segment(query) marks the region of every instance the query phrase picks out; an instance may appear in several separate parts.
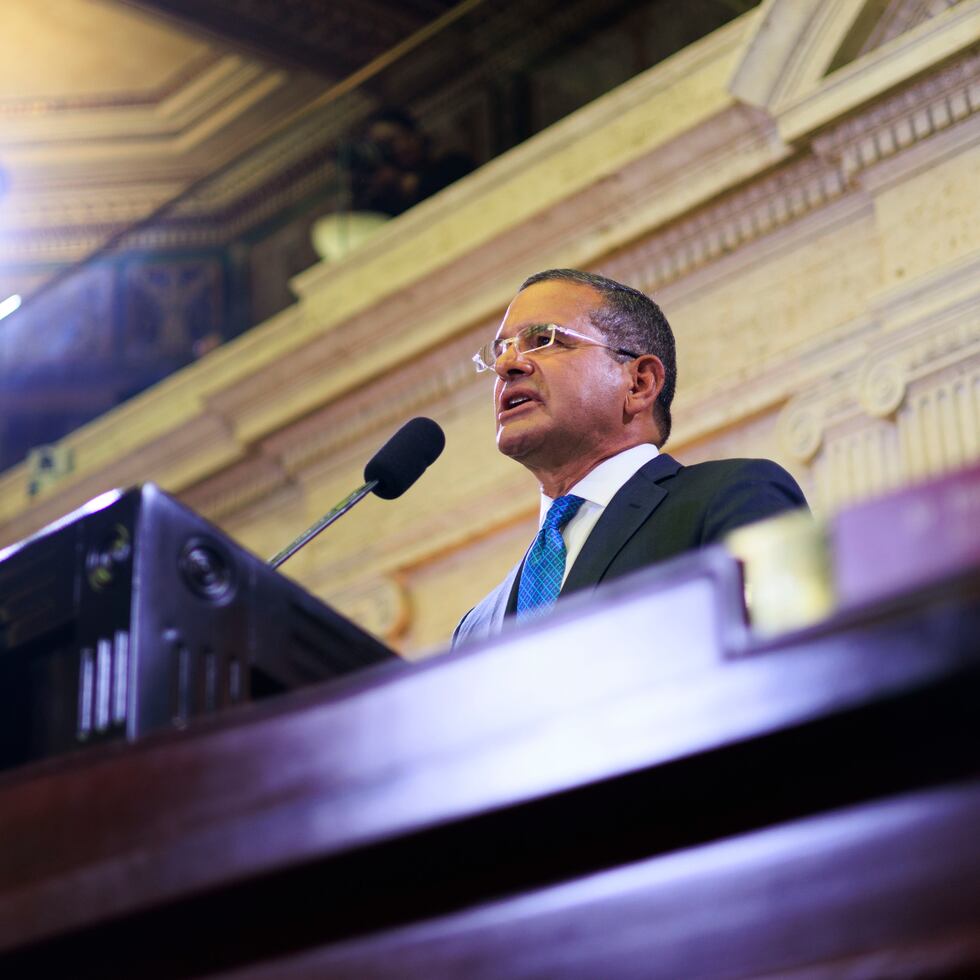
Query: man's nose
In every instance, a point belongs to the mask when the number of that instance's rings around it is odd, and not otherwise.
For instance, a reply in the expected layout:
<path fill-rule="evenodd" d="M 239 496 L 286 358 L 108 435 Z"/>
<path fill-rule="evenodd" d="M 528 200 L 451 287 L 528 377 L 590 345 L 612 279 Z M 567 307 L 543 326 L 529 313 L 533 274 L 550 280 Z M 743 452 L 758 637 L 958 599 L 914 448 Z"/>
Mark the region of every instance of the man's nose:
<path fill-rule="evenodd" d="M 517 349 L 517 344 L 508 344 L 495 361 L 494 368 L 499 377 L 504 379 L 520 375 L 528 374 L 533 371 L 533 363 Z"/>

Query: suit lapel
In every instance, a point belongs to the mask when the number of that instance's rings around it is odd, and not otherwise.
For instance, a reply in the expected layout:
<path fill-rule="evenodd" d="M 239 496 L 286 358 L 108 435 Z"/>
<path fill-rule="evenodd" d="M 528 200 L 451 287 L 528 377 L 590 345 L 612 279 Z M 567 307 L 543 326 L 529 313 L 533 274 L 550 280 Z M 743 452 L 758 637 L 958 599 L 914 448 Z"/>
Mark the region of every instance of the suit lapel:
<path fill-rule="evenodd" d="M 526 558 L 526 554 L 521 560 L 511 571 L 501 585 L 492 614 L 492 622 L 495 629 L 499 631 L 505 615 L 516 611 L 518 587 L 521 572 Z"/>
<path fill-rule="evenodd" d="M 658 482 L 673 475 L 681 468 L 679 463 L 667 454 L 660 454 L 640 469 L 615 495 L 594 527 L 568 575 L 560 593 L 564 594 L 584 588 L 595 586 L 601 579 L 617 555 L 667 495 L 668 491 Z"/>

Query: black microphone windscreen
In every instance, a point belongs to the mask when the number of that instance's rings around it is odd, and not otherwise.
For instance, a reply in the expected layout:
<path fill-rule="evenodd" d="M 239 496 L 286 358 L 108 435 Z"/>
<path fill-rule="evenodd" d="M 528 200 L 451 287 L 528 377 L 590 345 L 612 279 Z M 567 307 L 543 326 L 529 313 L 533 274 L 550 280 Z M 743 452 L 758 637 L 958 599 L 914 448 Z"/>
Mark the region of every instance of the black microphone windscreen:
<path fill-rule="evenodd" d="M 429 418 L 417 417 L 408 422 L 398 430 L 367 464 L 364 471 L 365 482 L 377 480 L 378 484 L 372 492 L 385 499 L 393 499 L 405 492 L 440 454 L 445 446 L 445 436 L 439 425 Z"/>

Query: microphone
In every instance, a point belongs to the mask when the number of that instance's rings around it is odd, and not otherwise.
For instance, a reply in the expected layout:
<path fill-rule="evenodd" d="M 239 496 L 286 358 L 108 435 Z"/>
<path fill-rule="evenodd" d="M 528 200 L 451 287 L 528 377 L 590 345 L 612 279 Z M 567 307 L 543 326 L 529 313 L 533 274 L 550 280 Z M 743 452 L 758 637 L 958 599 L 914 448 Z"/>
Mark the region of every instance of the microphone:
<path fill-rule="evenodd" d="M 445 445 L 445 436 L 438 424 L 428 418 L 418 416 L 404 425 L 375 455 L 367 464 L 364 471 L 365 481 L 377 483 L 372 492 L 384 499 L 393 499 L 404 493 L 439 456 Z"/>
<path fill-rule="evenodd" d="M 267 563 L 273 568 L 277 568 L 290 557 L 372 491 L 382 499 L 393 499 L 403 494 L 440 455 L 445 445 L 445 436 L 439 425 L 429 418 L 417 417 L 404 424 L 382 447 L 367 464 L 364 471 L 365 483 L 337 505 L 284 549 L 271 558 Z"/>

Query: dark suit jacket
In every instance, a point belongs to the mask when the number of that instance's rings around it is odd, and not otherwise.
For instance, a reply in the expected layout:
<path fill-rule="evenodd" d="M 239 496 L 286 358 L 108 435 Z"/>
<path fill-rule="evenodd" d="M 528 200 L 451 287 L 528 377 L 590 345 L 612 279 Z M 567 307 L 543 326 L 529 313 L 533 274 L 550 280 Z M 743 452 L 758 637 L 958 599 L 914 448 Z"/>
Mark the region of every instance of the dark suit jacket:
<path fill-rule="evenodd" d="M 559 597 L 588 588 L 694 549 L 716 543 L 733 529 L 806 504 L 802 491 L 788 472 L 769 460 L 742 459 L 712 461 L 685 467 L 665 453 L 645 464 L 610 501 L 568 574 Z M 454 633 L 454 645 L 499 634 L 506 615 L 514 613 L 522 560 L 496 589 L 465 615 Z"/>

